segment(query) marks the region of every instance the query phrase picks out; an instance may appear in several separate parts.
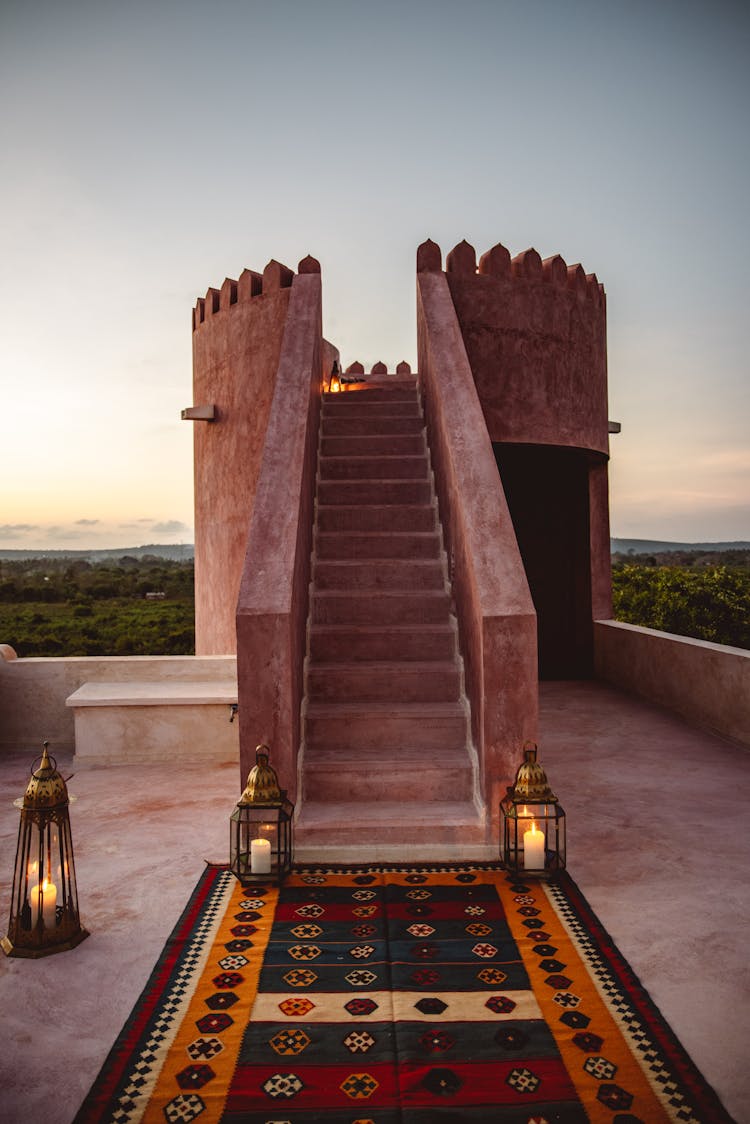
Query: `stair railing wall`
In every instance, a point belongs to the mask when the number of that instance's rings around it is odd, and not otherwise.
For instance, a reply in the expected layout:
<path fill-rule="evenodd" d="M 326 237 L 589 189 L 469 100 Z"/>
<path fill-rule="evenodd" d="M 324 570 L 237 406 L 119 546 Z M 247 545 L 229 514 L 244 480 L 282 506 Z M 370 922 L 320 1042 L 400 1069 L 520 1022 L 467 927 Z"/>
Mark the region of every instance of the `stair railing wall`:
<path fill-rule="evenodd" d="M 472 734 L 479 758 L 483 799 L 493 828 L 497 823 L 499 801 L 512 781 L 524 740 L 537 738 L 538 708 L 536 616 L 488 434 L 445 275 L 431 269 L 417 274 L 418 367 L 441 519 L 450 562 L 467 692 L 471 707 Z"/>
<path fill-rule="evenodd" d="M 247 541 L 247 548 L 236 613 L 241 784 L 255 761 L 255 746 L 264 741 L 270 746 L 272 763 L 291 798 L 295 798 L 308 607 L 321 383 L 321 273 L 308 271 L 294 277 L 255 501 Z"/>

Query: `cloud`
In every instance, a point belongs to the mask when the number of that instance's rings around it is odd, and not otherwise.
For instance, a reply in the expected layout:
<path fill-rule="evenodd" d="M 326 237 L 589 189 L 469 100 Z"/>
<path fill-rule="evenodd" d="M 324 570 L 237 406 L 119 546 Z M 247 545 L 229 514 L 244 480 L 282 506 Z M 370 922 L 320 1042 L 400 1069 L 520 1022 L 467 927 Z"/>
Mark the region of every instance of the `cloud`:
<path fill-rule="evenodd" d="M 38 525 L 24 524 L 21 523 L 17 524 L 0 524 L 0 539 L 13 539 L 25 533 L 35 531 L 39 529 Z"/>
<path fill-rule="evenodd" d="M 82 518 L 75 521 L 75 525 L 80 526 L 85 526 L 87 527 L 94 526 L 100 523 L 100 519 L 92 519 Z"/>
<path fill-rule="evenodd" d="M 46 535 L 49 540 L 60 540 L 64 542 L 77 542 L 86 538 L 85 532 L 81 531 L 71 530 L 69 526 L 50 526 L 46 528 Z"/>
<path fill-rule="evenodd" d="M 152 531 L 162 534 L 174 534 L 183 533 L 189 531 L 189 527 L 183 522 L 176 520 L 168 520 L 161 522 L 157 522 L 152 525 Z"/>

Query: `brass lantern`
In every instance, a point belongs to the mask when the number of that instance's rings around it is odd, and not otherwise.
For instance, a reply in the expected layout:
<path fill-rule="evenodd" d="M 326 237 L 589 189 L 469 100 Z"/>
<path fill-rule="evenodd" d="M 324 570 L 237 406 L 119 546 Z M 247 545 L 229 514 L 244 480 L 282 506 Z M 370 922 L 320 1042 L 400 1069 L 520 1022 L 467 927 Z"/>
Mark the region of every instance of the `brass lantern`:
<path fill-rule="evenodd" d="M 65 781 L 58 771 L 45 741 L 40 766 L 32 774 L 23 798 L 18 801 L 21 811 L 8 932 L 1 943 L 6 955 L 35 958 L 73 948 L 89 935 L 80 923 L 69 813 L 69 798 Z"/>
<path fill-rule="evenodd" d="M 292 820 L 294 806 L 287 798 L 286 791 L 279 788 L 276 772 L 269 764 L 269 747 L 263 744 L 256 747 L 256 764 L 250 771 L 245 789 L 230 818 L 230 870 L 244 884 L 267 882 L 280 884 L 291 868 L 292 854 Z"/>
<path fill-rule="evenodd" d="M 500 838 L 501 858 L 506 868 L 523 877 L 550 877 L 566 867 L 565 813 L 549 784 L 544 769 L 537 760 L 537 745 L 529 742 L 524 745 L 524 761 L 518 768 L 514 785 L 508 787 L 507 794 L 500 805 Z"/>

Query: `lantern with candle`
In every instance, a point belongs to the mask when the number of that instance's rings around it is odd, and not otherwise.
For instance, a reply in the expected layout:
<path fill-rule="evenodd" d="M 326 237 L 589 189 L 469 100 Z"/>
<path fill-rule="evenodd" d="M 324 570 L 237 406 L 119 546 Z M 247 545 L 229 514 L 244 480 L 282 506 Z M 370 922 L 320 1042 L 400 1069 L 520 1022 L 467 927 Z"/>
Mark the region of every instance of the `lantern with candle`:
<path fill-rule="evenodd" d="M 32 770 L 24 796 L 15 802 L 21 809 L 8 932 L 0 944 L 8 956 L 36 958 L 73 948 L 89 935 L 80 923 L 69 813 L 70 800 L 65 781 L 59 773 L 45 741 L 39 767 Z"/>
<path fill-rule="evenodd" d="M 502 861 L 507 869 L 524 877 L 549 877 L 566 867 L 565 813 L 556 796 L 551 790 L 545 771 L 537 759 L 537 745 L 527 742 L 524 747 L 524 760 L 518 769 L 514 784 L 508 787 L 507 794 L 500 805 L 500 845 Z"/>
<path fill-rule="evenodd" d="M 288 800 L 286 790 L 280 790 L 276 773 L 269 763 L 270 748 L 263 744 L 256 747 L 256 763 L 249 773 L 246 786 L 230 818 L 230 869 L 243 884 L 262 882 L 281 883 L 291 867 L 292 853 L 292 820 L 294 805 Z"/>

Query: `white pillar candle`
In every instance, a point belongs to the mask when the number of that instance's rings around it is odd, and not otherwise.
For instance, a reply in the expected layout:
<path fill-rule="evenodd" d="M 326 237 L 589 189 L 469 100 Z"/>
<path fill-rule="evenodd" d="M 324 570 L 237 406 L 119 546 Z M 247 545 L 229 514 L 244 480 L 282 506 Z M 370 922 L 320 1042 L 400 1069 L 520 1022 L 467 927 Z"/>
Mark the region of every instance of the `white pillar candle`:
<path fill-rule="evenodd" d="M 42 915 L 45 928 L 54 928 L 56 921 L 57 886 L 53 883 L 49 882 L 45 879 L 41 885 Z M 40 888 L 38 884 L 30 886 L 29 895 L 29 901 L 31 909 L 31 918 L 32 928 L 36 926 L 39 918 L 39 900 Z"/>
<path fill-rule="evenodd" d="M 530 829 L 524 833 L 524 870 L 537 870 L 544 869 L 545 861 L 545 837 L 544 832 L 538 829 L 534 820 Z"/>
<path fill-rule="evenodd" d="M 269 840 L 261 838 L 256 838 L 251 841 L 251 873 L 256 874 L 267 874 L 271 872 L 271 844 Z"/>

